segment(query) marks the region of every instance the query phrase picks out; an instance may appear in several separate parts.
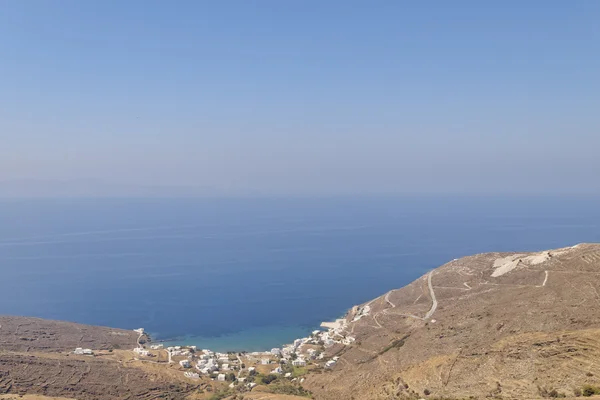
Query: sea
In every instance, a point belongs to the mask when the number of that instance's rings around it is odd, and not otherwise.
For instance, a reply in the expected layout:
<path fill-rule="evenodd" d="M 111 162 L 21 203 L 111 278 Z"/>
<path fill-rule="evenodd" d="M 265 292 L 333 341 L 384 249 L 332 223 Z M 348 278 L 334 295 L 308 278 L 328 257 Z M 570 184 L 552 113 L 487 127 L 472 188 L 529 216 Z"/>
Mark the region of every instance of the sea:
<path fill-rule="evenodd" d="M 589 196 L 453 196 L 431 195 L 392 197 L 272 198 L 204 198 L 0 199 L 0 314 L 29 316 L 130 329 L 143 327 L 155 340 L 199 346 L 218 351 L 260 351 L 283 345 L 318 328 L 321 322 L 341 317 L 351 307 L 407 284 L 431 270 L 455 258 L 488 251 L 532 251 L 569 246 L 583 242 L 600 242 L 600 198 Z"/>

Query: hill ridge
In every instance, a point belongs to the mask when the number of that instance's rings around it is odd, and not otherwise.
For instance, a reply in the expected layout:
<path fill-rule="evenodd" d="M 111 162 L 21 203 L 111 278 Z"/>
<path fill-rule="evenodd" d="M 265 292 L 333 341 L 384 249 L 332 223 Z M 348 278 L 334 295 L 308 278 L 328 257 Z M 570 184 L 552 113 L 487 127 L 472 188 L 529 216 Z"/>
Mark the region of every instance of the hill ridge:
<path fill-rule="evenodd" d="M 366 303 L 353 307 L 346 317 L 346 334 L 353 335 L 356 341 L 348 346 L 337 345 L 327 352 L 332 356 L 337 355 L 341 359 L 330 373 L 310 376 L 305 385 L 323 399 L 357 396 L 362 399 L 422 397 L 426 391 L 438 396 L 458 397 L 499 395 L 497 383 L 503 396 L 540 397 L 540 387 L 550 387 L 565 394 L 573 394 L 578 387 L 593 381 L 593 376 L 600 375 L 600 364 L 592 363 L 585 374 L 577 375 L 563 369 L 556 360 L 572 358 L 584 363 L 585 357 L 578 358 L 583 348 L 600 348 L 600 245 L 593 243 L 581 243 L 573 246 L 534 252 L 487 252 L 455 259 L 436 268 L 402 288 L 392 290 Z M 526 337 L 535 342 L 554 341 L 561 336 L 587 344 L 582 347 L 576 343 L 565 349 L 557 345 L 556 354 L 544 361 L 554 369 L 548 372 L 533 350 L 539 347 L 512 349 L 498 346 L 502 343 L 521 340 Z M 517 379 L 511 371 L 521 370 L 522 376 Z M 508 362 L 520 357 L 521 361 L 515 364 Z"/>

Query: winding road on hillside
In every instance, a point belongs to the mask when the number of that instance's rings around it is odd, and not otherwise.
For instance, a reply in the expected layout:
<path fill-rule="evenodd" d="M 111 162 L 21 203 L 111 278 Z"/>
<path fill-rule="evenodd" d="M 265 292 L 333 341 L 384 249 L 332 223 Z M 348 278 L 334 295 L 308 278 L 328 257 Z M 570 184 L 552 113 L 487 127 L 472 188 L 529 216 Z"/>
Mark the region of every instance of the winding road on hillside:
<path fill-rule="evenodd" d="M 438 304 L 433 287 L 432 281 L 433 271 L 431 271 L 427 276 L 427 280 L 429 292 L 432 302 L 431 307 L 424 317 L 420 317 L 412 314 L 394 314 L 397 315 L 423 320 L 427 320 L 433 315 L 437 308 Z M 384 300 L 390 305 L 390 308 L 385 309 L 373 315 L 373 319 L 379 328 L 384 328 L 377 319 L 378 314 L 387 314 L 390 309 L 396 308 L 396 305 L 390 301 L 389 296 L 395 290 L 391 290 L 384 296 Z"/>
<path fill-rule="evenodd" d="M 438 304 L 433 288 L 432 283 L 432 279 L 433 271 L 431 271 L 428 275 L 428 285 L 432 301 L 432 305 L 430 310 L 427 313 L 423 319 L 425 320 L 431 317 L 436 310 L 438 305 Z"/>

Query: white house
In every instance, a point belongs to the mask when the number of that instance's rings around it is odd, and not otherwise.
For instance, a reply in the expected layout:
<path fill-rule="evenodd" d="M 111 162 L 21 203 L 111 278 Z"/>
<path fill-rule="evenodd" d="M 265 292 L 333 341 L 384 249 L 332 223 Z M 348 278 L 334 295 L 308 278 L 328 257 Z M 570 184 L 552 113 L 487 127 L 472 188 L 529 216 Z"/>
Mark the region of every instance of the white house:
<path fill-rule="evenodd" d="M 186 372 L 184 372 L 184 376 L 189 377 L 187 378 L 197 379 L 199 378 L 199 374 L 188 371 Z"/>
<path fill-rule="evenodd" d="M 251 372 L 256 371 L 256 368 L 254 367 L 249 367 L 248 370 L 248 372 Z"/>
<path fill-rule="evenodd" d="M 355 341 L 355 338 L 351 336 L 349 336 L 342 339 L 342 343 L 345 345 L 349 345 Z"/>
<path fill-rule="evenodd" d="M 271 350 L 271 354 L 275 356 L 281 356 L 281 350 L 278 348 L 274 348 L 272 349 Z"/>
<path fill-rule="evenodd" d="M 266 365 L 270 364 L 271 361 L 269 359 L 263 358 L 262 360 L 261 358 L 261 363 L 262 365 Z"/>
<path fill-rule="evenodd" d="M 224 374 L 218 374 L 217 379 L 219 381 L 225 381 L 226 379 L 226 375 Z"/>
<path fill-rule="evenodd" d="M 330 368 L 334 366 L 336 363 L 336 361 L 332 360 L 328 361 L 327 361 L 325 365 L 326 368 Z"/>
<path fill-rule="evenodd" d="M 190 366 L 190 361 L 186 359 L 184 360 L 179 361 L 180 366 L 184 368 L 190 368 L 191 364 Z"/>
<path fill-rule="evenodd" d="M 145 348 L 137 347 L 133 349 L 134 352 L 142 356 L 149 356 L 149 351 L 144 349 Z"/>
<path fill-rule="evenodd" d="M 257 385 L 255 382 L 249 382 L 247 386 L 251 389 Z"/>
<path fill-rule="evenodd" d="M 304 367 L 306 366 L 306 362 L 305 360 L 301 358 L 298 358 L 292 361 L 292 365 L 296 367 Z"/>
<path fill-rule="evenodd" d="M 278 367 L 271 371 L 272 374 L 279 374 L 283 373 L 283 371 L 281 367 Z"/>
<path fill-rule="evenodd" d="M 94 354 L 92 350 L 90 349 L 76 348 L 73 353 L 79 355 L 92 355 Z"/>
<path fill-rule="evenodd" d="M 222 369 L 226 371 L 228 371 L 230 369 L 229 364 L 222 364 Z"/>
<path fill-rule="evenodd" d="M 292 377 L 292 373 L 289 372 L 285 374 L 284 377 L 286 378 L 290 378 Z"/>

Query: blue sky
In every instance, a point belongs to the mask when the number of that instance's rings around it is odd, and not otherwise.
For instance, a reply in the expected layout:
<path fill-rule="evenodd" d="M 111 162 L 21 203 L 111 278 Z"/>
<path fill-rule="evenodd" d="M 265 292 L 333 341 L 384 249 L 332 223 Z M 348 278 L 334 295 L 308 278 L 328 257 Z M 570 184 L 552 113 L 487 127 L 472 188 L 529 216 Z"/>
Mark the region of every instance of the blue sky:
<path fill-rule="evenodd" d="M 35 186 L 57 181 L 98 182 L 98 194 L 115 194 L 134 186 L 183 186 L 198 194 L 313 195 L 454 192 L 480 193 L 599 192 L 596 174 L 600 169 L 600 76 L 600 2 L 594 1 L 334 1 L 75 1 L 0 1 L 0 186 L 22 182 Z"/>

